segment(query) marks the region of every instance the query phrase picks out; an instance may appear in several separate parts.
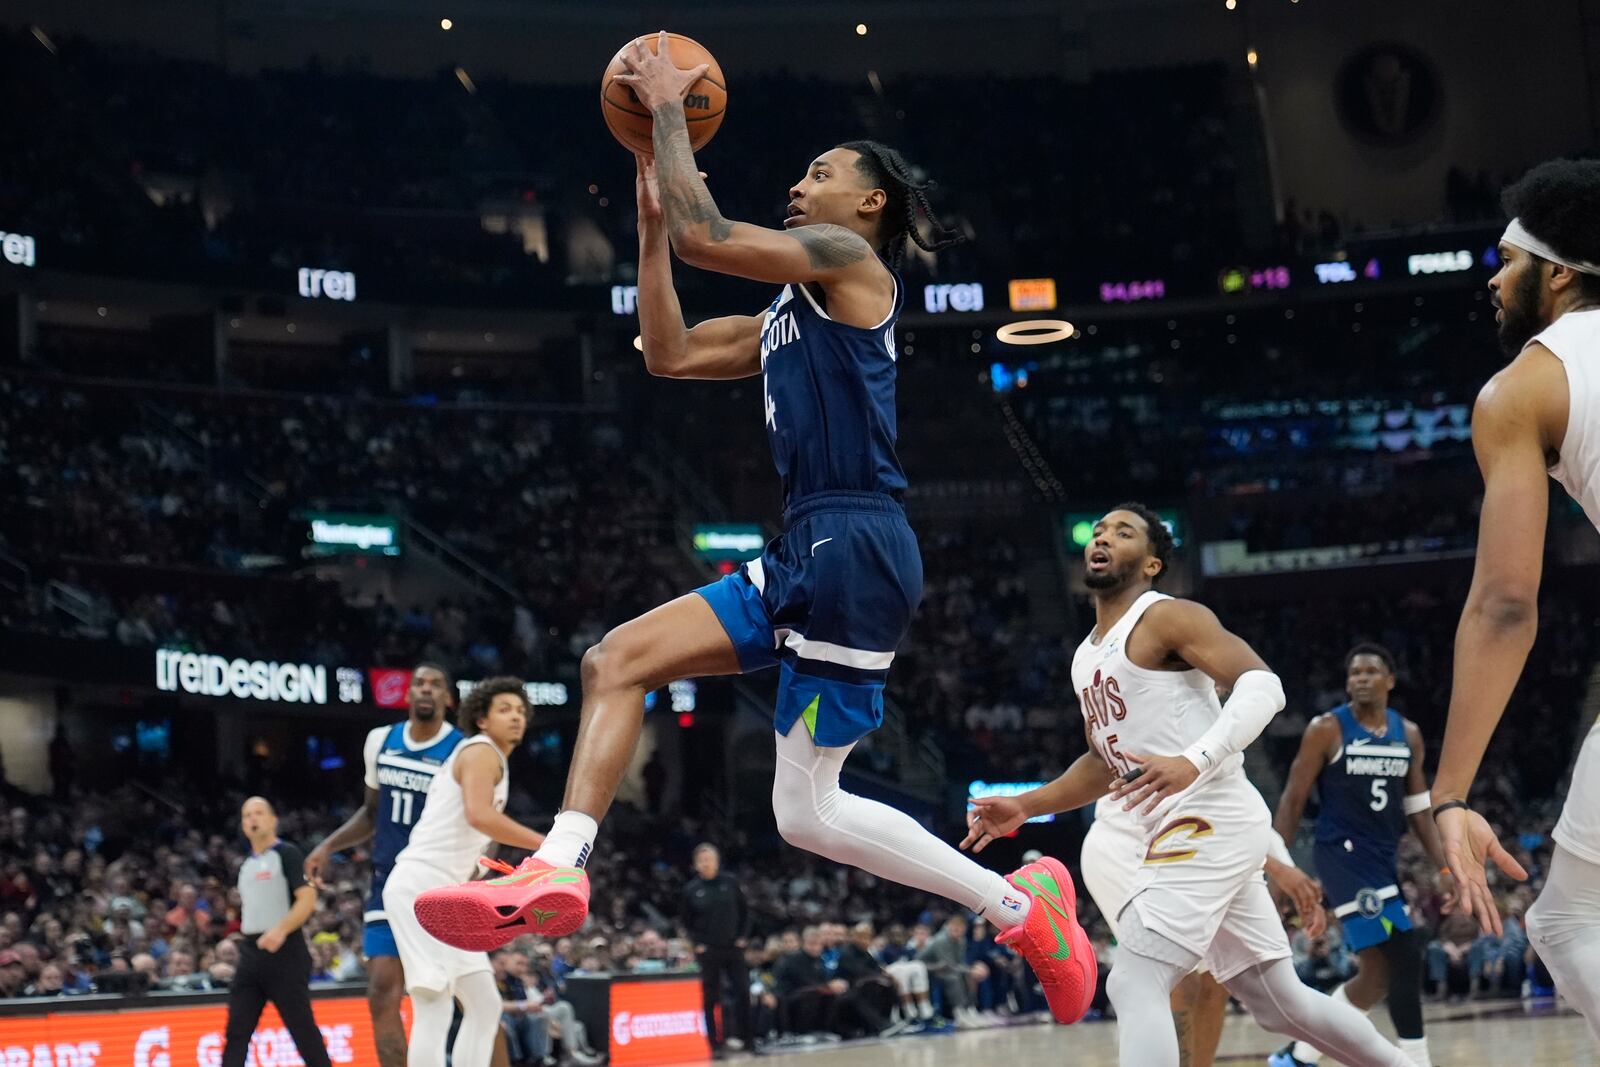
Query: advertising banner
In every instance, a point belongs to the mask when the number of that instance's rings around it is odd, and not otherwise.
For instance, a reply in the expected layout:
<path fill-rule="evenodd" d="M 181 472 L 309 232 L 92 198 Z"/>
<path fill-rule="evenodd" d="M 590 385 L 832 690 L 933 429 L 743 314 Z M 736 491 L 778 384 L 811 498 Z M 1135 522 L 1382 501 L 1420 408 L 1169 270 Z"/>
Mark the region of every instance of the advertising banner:
<path fill-rule="evenodd" d="M 7 1067 L 220 1067 L 224 1047 L 227 1009 L 224 1003 L 99 1011 L 49 1011 L 36 1016 L 0 1018 L 0 1063 Z M 313 1008 L 334 1065 L 369 1065 L 377 1062 L 370 1020 L 364 997 L 314 999 Z M 275 1010 L 268 1006 L 253 1036 L 246 1067 L 303 1067 L 303 1062 Z"/>

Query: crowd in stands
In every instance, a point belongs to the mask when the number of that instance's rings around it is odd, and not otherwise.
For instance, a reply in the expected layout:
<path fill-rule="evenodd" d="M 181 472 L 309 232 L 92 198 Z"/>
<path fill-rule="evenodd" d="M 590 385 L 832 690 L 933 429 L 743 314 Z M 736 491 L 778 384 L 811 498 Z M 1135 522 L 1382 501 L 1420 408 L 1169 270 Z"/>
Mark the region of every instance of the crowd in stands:
<path fill-rule="evenodd" d="M 43 42 L 19 28 L 0 34 L 0 99 L 28 102 L 17 153 L 0 165 L 0 209 L 39 236 L 54 260 L 172 275 L 207 273 L 244 282 L 275 278 L 306 262 L 355 271 L 375 295 L 507 300 L 556 299 L 565 281 L 626 281 L 633 252 L 632 164 L 599 121 L 591 86 L 530 84 L 444 69 L 432 78 L 403 79 L 318 63 L 250 74 L 77 38 Z M 728 217 L 775 223 L 808 157 L 826 145 L 876 132 L 941 181 L 937 208 L 949 223 L 984 239 L 942 255 L 936 269 L 944 276 L 1013 272 L 1213 270 L 1215 257 L 1242 249 L 1246 206 L 1239 184 L 1266 189 L 1257 121 L 1240 102 L 1235 72 L 1215 64 L 1093 75 L 1088 81 L 1011 76 L 979 80 L 907 75 L 872 88 L 772 73 L 741 78 L 738 109 L 743 115 L 784 114 L 783 123 L 731 122 L 701 156 Z M 1076 266 L 1058 242 L 1065 233 L 1090 238 L 1112 258 Z M 1067 158 L 1082 144 L 1096 144 L 1101 166 L 1043 168 L 1037 158 Z M 950 152 L 951 145 L 980 143 L 985 152 Z M 1268 231 L 1264 198 L 1255 232 Z M 1123 117 L 1138 113 L 1137 135 Z"/>
<path fill-rule="evenodd" d="M 90 592 L 101 608 L 94 627 L 55 611 L 39 592 L 8 610 L 13 625 L 107 637 L 129 645 L 163 644 L 332 662 L 404 664 L 428 657 L 481 675 L 507 668 L 539 673 L 570 662 L 608 628 L 676 591 L 651 556 L 671 541 L 670 512 L 644 471 L 608 477 L 633 465 L 617 423 L 603 419 L 462 407 L 434 409 L 311 396 L 221 400 L 182 393 L 153 394 L 131 405 L 124 391 L 3 377 L 4 414 L 0 416 L 0 493 L 7 511 L 0 546 L 47 577 Z M 380 595 L 347 604 L 336 585 L 305 574 L 306 510 L 331 509 L 414 516 L 496 572 L 524 598 L 516 607 L 487 606 L 464 595 L 418 605 L 389 603 Z"/>

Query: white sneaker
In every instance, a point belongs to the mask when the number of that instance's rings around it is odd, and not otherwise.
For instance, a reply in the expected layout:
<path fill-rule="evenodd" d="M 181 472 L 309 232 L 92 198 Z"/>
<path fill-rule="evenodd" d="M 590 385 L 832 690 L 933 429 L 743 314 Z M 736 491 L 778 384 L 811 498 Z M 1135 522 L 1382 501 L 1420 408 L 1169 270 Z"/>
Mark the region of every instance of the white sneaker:
<path fill-rule="evenodd" d="M 964 1007 L 955 1009 L 954 1014 L 956 1026 L 961 1029 L 981 1028 L 984 1024 L 973 1008 Z"/>

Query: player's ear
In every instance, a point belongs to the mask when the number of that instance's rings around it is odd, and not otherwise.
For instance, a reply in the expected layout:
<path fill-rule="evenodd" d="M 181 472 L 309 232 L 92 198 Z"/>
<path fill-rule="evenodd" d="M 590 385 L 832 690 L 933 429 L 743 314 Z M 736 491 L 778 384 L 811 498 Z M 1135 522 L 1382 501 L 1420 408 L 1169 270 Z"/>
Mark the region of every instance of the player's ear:
<path fill-rule="evenodd" d="M 863 214 L 868 215 L 880 215 L 887 202 L 887 194 L 882 188 L 875 188 L 865 192 L 857 209 Z"/>

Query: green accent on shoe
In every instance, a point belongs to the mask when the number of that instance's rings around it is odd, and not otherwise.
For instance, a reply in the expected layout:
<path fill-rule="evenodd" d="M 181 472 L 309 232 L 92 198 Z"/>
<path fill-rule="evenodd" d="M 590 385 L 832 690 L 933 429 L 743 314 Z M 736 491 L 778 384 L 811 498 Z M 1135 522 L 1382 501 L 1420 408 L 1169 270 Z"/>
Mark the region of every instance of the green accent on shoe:
<path fill-rule="evenodd" d="M 816 723 L 820 702 L 820 693 L 815 696 L 802 713 L 802 718 L 806 725 L 811 736 L 815 739 L 816 733 Z"/>
<path fill-rule="evenodd" d="M 1394 926 L 1391 920 L 1383 916 L 1380 921 L 1387 935 L 1392 935 L 1394 931 Z"/>
<path fill-rule="evenodd" d="M 1052 959 L 1067 960 L 1071 958 L 1071 947 L 1070 940 L 1057 920 L 1057 914 L 1070 924 L 1073 920 L 1060 900 L 1060 889 L 1054 878 L 1048 872 L 1038 871 L 1020 875 L 1018 879 L 1028 888 L 1033 899 L 1046 905 L 1045 916 L 1057 938 L 1057 949 L 1049 954 Z"/>
<path fill-rule="evenodd" d="M 531 914 L 537 917 L 536 925 L 542 926 L 551 918 L 557 914 L 556 910 L 546 911 L 538 909 L 530 909 Z"/>

